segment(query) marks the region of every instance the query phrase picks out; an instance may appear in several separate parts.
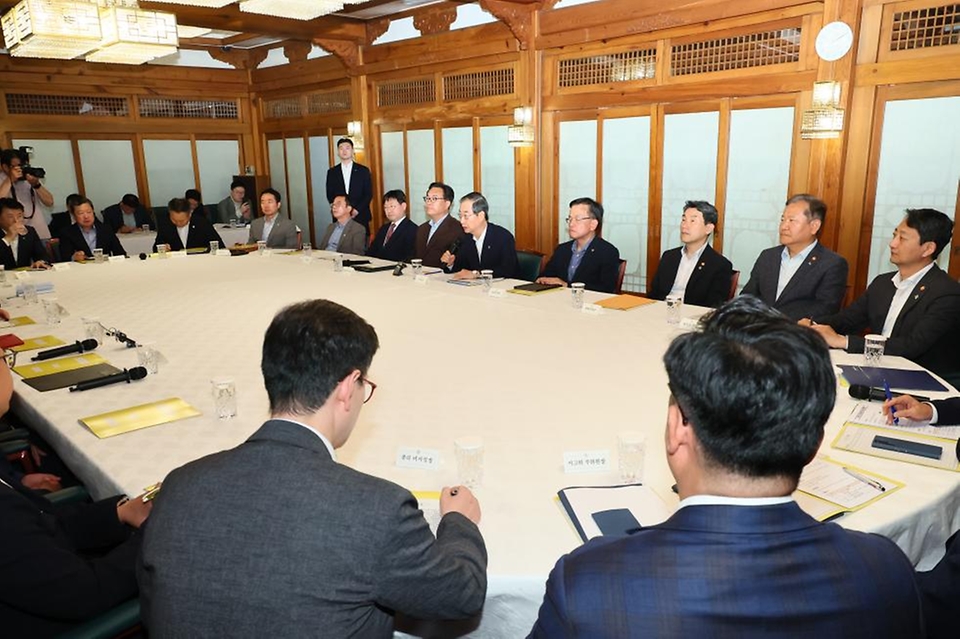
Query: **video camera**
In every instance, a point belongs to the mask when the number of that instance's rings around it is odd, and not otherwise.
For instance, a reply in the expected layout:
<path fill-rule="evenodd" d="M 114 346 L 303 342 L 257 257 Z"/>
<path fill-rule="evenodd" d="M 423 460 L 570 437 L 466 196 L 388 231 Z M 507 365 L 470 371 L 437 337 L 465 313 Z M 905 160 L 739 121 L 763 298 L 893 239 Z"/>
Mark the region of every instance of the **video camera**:
<path fill-rule="evenodd" d="M 30 165 L 30 157 L 33 152 L 33 147 L 27 146 L 22 146 L 16 149 L 17 154 L 21 161 L 21 167 L 24 178 L 29 175 L 41 179 L 45 178 L 46 173 L 44 168 L 33 166 Z"/>

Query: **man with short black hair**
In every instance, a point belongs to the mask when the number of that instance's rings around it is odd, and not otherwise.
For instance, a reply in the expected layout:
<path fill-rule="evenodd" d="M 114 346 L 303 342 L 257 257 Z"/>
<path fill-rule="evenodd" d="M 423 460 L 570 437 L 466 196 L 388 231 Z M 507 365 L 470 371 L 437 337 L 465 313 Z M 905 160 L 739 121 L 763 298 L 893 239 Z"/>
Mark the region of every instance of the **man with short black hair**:
<path fill-rule="evenodd" d="M 210 222 L 203 215 L 191 215 L 189 202 L 182 198 L 174 198 L 169 201 L 168 208 L 170 224 L 161 225 L 152 249 L 155 253 L 158 245 L 167 245 L 167 250 L 176 251 L 194 249 L 205 249 L 209 250 L 210 242 L 217 242 L 220 248 L 225 248 L 225 244 Z"/>
<path fill-rule="evenodd" d="M 129 193 L 124 195 L 120 202 L 104 209 L 101 213 L 104 222 L 116 233 L 125 234 L 140 231 L 145 224 L 154 230 L 155 225 L 148 211 L 142 207 L 139 198 L 134 194 Z"/>
<path fill-rule="evenodd" d="M 681 499 L 679 509 L 666 521 L 623 537 L 600 536 L 559 560 L 547 583 L 546 593 L 532 637 L 591 639 L 603 637 L 885 637 L 910 638 L 922 636 L 920 603 L 910 561 L 894 543 L 879 535 L 848 531 L 834 523 L 822 524 L 803 512 L 792 497 L 804 467 L 818 451 L 836 396 L 836 379 L 827 346 L 817 337 L 749 295 L 728 303 L 703 320 L 700 330 L 675 337 L 663 358 L 672 395 L 667 408 L 665 441 L 667 460 Z"/>
<path fill-rule="evenodd" d="M 266 241 L 268 249 L 278 248 L 295 249 L 299 248 L 296 225 L 284 216 L 279 214 L 282 200 L 280 193 L 271 187 L 262 191 L 260 195 L 260 209 L 264 216 L 254 219 L 251 223 L 247 242 L 252 245 L 258 241 Z"/>
<path fill-rule="evenodd" d="M 862 354 L 864 346 L 863 330 L 868 330 L 886 337 L 885 354 L 905 357 L 945 377 L 960 372 L 960 284 L 937 266 L 936 259 L 952 239 L 953 223 L 944 213 L 933 209 L 907 209 L 905 217 L 897 227 L 889 244 L 892 263 L 897 266 L 897 271 L 878 275 L 863 294 L 848 307 L 835 315 L 811 318 L 818 323 L 812 326 L 831 347 Z"/>
<path fill-rule="evenodd" d="M 74 207 L 73 212 L 75 223 L 62 231 L 59 246 L 61 261 L 73 261 L 82 262 L 93 257 L 93 249 L 102 249 L 105 256 L 126 256 L 126 252 L 115 233 L 111 229 L 96 218 L 92 201 L 85 197 L 80 197 Z"/>
<path fill-rule="evenodd" d="M 362 226 L 356 222 L 352 216 L 353 208 L 348 197 L 342 194 L 335 197 L 331 205 L 332 214 L 334 219 L 327 227 L 318 245 L 320 249 L 356 255 L 363 255 L 366 247 L 366 235 Z"/>
<path fill-rule="evenodd" d="M 24 225 L 23 218 L 23 204 L 12 198 L 0 198 L 0 230 L 3 236 L 0 245 L 0 261 L 7 270 L 12 270 L 23 267 L 40 268 L 49 268 L 47 251 L 34 228 Z"/>
<path fill-rule="evenodd" d="M 471 192 L 460 199 L 459 216 L 462 229 L 466 234 L 454 255 L 449 249 L 440 257 L 447 271 L 455 273 L 454 279 L 474 279 L 478 277 L 481 270 L 493 270 L 493 278 L 513 278 L 517 269 L 517 260 L 514 236 L 506 229 L 489 222 L 489 205 L 485 197 L 477 192 Z"/>
<path fill-rule="evenodd" d="M 414 254 L 417 230 L 417 225 L 407 217 L 407 201 L 403 190 L 391 190 L 383 195 L 383 211 L 388 223 L 381 226 L 367 251 L 367 255 L 391 261 L 406 262 L 410 260 Z"/>
<path fill-rule="evenodd" d="M 249 224 L 252 216 L 250 200 L 246 198 L 246 188 L 244 183 L 239 180 L 234 180 L 230 186 L 230 194 L 218 203 L 217 208 L 218 217 L 217 222 L 224 224 Z"/>
<path fill-rule="evenodd" d="M 566 286 L 574 282 L 583 283 L 587 290 L 609 293 L 615 292 L 620 266 L 619 249 L 597 235 L 601 232 L 604 211 L 603 206 L 591 198 L 583 197 L 572 200 L 569 205 L 569 213 L 566 221 L 571 241 L 558 245 L 539 277 L 536 283 Z"/>
<path fill-rule="evenodd" d="M 364 403 L 371 399 L 376 386 L 366 375 L 379 344 L 374 328 L 347 308 L 326 300 L 311 300 L 286 307 L 276 315 L 264 336 L 261 366 L 272 417 L 244 443 L 233 449 L 202 458 L 170 473 L 157 499 L 145 537 L 138 570 L 143 617 L 152 637 L 211 636 L 225 633 L 247 637 L 387 638 L 393 635 L 394 615 L 400 613 L 418 619 L 455 619 L 476 615 L 483 605 L 486 588 L 486 550 L 477 525 L 481 507 L 467 487 L 443 488 L 440 499 L 441 519 L 434 537 L 412 493 L 400 486 L 339 464 L 335 453 L 351 435 Z"/>
<path fill-rule="evenodd" d="M 846 290 L 848 267 L 847 260 L 819 243 L 818 236 L 824 222 L 827 210 L 825 203 L 810 194 L 797 194 L 787 200 L 781 219 L 779 234 L 781 245 L 764 250 L 757 259 L 742 294 L 755 296 L 796 321 L 805 317 L 817 317 L 838 312 Z"/>
<path fill-rule="evenodd" d="M 455 195 L 451 186 L 439 182 L 432 182 L 423 198 L 424 207 L 428 220 L 418 227 L 415 245 L 415 257 L 423 260 L 423 265 L 433 267 L 443 267 L 442 257 L 449 249 L 465 239 L 462 226 L 449 214 Z"/>
<path fill-rule="evenodd" d="M 685 303 L 702 306 L 717 307 L 728 299 L 733 271 L 731 262 L 712 248 L 709 240 L 717 225 L 719 217 L 717 209 L 707 201 L 687 201 L 684 205 L 680 228 L 681 239 L 683 246 L 664 252 L 647 294 L 650 299 L 664 300 L 668 295 L 679 295 Z"/>
<path fill-rule="evenodd" d="M 373 196 L 372 178 L 369 168 L 354 161 L 354 146 L 352 139 L 344 137 L 337 141 L 337 152 L 341 163 L 330 168 L 326 176 L 326 188 L 327 200 L 332 204 L 336 195 L 344 195 L 348 196 L 353 208 L 353 217 L 356 222 L 365 228 L 365 233 L 369 236 L 369 225 L 371 218 L 370 204 Z"/>

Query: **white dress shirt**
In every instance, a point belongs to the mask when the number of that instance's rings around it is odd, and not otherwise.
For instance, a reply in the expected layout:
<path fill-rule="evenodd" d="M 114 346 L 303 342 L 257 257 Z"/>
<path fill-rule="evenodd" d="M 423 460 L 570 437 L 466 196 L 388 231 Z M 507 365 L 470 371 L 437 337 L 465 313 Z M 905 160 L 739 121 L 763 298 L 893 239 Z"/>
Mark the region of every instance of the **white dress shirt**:
<path fill-rule="evenodd" d="M 187 241 L 189 233 L 189 223 L 183 226 L 176 229 L 182 245 L 185 250 L 187 246 Z"/>
<path fill-rule="evenodd" d="M 743 506 L 767 506 L 784 504 L 789 503 L 794 501 L 793 496 L 754 498 L 741 498 L 710 495 L 693 495 L 680 501 L 678 508 L 689 506 L 716 505 Z"/>
<path fill-rule="evenodd" d="M 267 241 L 270 234 L 278 216 L 274 215 L 272 219 L 265 218 L 264 221 L 263 233 L 262 234 L 261 241 Z"/>
<path fill-rule="evenodd" d="M 487 232 L 487 227 L 485 227 L 483 232 L 478 238 L 474 238 L 478 259 L 482 259 L 482 252 L 486 234 Z"/>
<path fill-rule="evenodd" d="M 18 257 L 19 238 L 19 234 L 14 237 L 13 241 L 3 238 L 4 243 L 6 243 L 11 250 L 14 258 L 14 262 L 16 262 Z"/>
<path fill-rule="evenodd" d="M 341 165 L 340 165 L 343 177 L 345 188 L 345 192 L 349 195 L 350 187 L 350 178 L 351 178 L 353 162 L 349 161 L 350 162 L 341 162 Z"/>
<path fill-rule="evenodd" d="M 690 278 L 708 243 L 704 241 L 704 244 L 693 254 L 689 256 L 686 245 L 681 251 L 681 257 L 673 286 L 669 294 L 674 295 L 683 296 Z"/>
<path fill-rule="evenodd" d="M 893 283 L 896 288 L 890 307 L 886 316 L 881 334 L 885 337 L 890 337 L 897 320 L 904 306 L 915 286 L 929 271 L 933 267 L 934 263 L 932 263 L 911 276 L 902 280 L 899 271 L 892 278 Z"/>
<path fill-rule="evenodd" d="M 788 247 L 784 246 L 781 256 L 781 264 L 779 274 L 776 299 L 779 299 L 783 291 L 812 251 L 817 245 L 819 241 L 815 240 L 812 243 L 794 256 L 790 256 Z"/>

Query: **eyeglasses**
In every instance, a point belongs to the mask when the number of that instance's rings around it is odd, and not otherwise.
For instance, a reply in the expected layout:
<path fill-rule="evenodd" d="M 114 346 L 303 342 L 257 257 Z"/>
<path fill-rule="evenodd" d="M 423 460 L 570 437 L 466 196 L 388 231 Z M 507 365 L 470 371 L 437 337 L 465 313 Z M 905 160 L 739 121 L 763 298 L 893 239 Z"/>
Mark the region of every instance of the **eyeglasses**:
<path fill-rule="evenodd" d="M 441 201 L 442 201 L 446 198 L 435 196 L 424 196 L 422 200 L 426 203 L 435 203 Z"/>
<path fill-rule="evenodd" d="M 594 219 L 589 216 L 583 216 L 574 218 L 568 216 L 565 220 L 568 225 L 569 225 L 575 222 L 583 222 L 592 219 Z"/>
<path fill-rule="evenodd" d="M 9 350 L 3 351 L 3 358 L 6 362 L 8 368 L 12 369 L 16 366 L 17 356 L 17 351 Z"/>
<path fill-rule="evenodd" d="M 462 214 L 458 214 L 458 219 L 462 220 L 467 219 L 468 219 L 478 214 L 472 212 L 470 213 Z"/>
<path fill-rule="evenodd" d="M 363 376 L 358 379 L 364 386 L 364 398 L 363 403 L 365 404 L 369 402 L 372 398 L 377 387 L 377 384 Z"/>

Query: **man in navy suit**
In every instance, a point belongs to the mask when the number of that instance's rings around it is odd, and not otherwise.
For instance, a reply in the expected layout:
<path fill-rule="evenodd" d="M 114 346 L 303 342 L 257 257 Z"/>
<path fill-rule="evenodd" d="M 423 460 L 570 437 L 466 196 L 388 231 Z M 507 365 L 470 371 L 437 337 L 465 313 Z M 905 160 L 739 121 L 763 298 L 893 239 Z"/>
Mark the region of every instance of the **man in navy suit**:
<path fill-rule="evenodd" d="M 62 231 L 60 238 L 60 261 L 83 261 L 93 257 L 93 249 L 98 248 L 102 249 L 105 256 L 127 256 L 114 231 L 96 219 L 93 203 L 87 198 L 81 197 L 75 206 L 73 212 L 76 222 Z"/>
<path fill-rule="evenodd" d="M 417 225 L 407 218 L 407 201 L 403 190 L 390 190 L 383 197 L 383 207 L 384 213 L 389 223 L 381 226 L 367 251 L 366 255 L 392 261 L 407 262 L 414 256 L 417 231 Z"/>
<path fill-rule="evenodd" d="M 584 197 L 570 201 L 568 217 L 566 219 L 570 241 L 559 245 L 539 276 L 536 283 L 566 286 L 574 282 L 583 283 L 587 290 L 610 293 L 615 292 L 620 263 L 619 251 L 611 244 L 598 236 L 601 230 L 604 210 L 601 204 L 590 198 Z"/>
<path fill-rule="evenodd" d="M 347 195 L 354 208 L 354 220 L 364 227 L 369 237 L 369 225 L 371 218 L 370 204 L 373 195 L 371 174 L 369 168 L 354 161 L 354 149 L 352 140 L 348 138 L 343 138 L 337 141 L 337 149 L 341 162 L 328 170 L 326 178 L 326 190 L 328 202 L 332 204 L 336 195 Z"/>
<path fill-rule="evenodd" d="M 12 198 L 0 198 L 0 232 L 2 232 L 2 242 L 0 242 L 0 261 L 8 271 L 22 267 L 49 268 L 47 251 L 34 228 L 25 225 L 23 218 L 23 204 Z"/>
<path fill-rule="evenodd" d="M 147 224 L 152 230 L 155 226 L 149 212 L 142 207 L 137 195 L 128 193 L 124 195 L 120 202 L 104 209 L 101 214 L 104 222 L 116 233 L 124 234 L 139 231 Z"/>
<path fill-rule="evenodd" d="M 681 240 L 684 246 L 664 252 L 648 293 L 648 298 L 662 300 L 671 294 L 682 296 L 685 303 L 702 306 L 717 307 L 728 299 L 733 271 L 731 262 L 713 250 L 708 241 L 718 222 L 718 210 L 711 204 L 704 201 L 687 201 L 684 206 L 680 227 Z"/>
<path fill-rule="evenodd" d="M 702 322 L 702 329 L 675 337 L 663 358 L 672 395 L 667 408 L 665 444 L 668 465 L 677 482 L 680 508 L 665 522 L 622 537 L 600 536 L 559 560 L 551 574 L 532 637 L 619 637 L 845 637 L 922 637 L 920 600 L 911 563 L 893 542 L 879 535 L 848 531 L 834 523 L 822 524 L 802 511 L 792 497 L 803 468 L 818 451 L 835 399 L 836 381 L 828 350 L 822 340 L 750 296 L 729 302 Z"/>
<path fill-rule="evenodd" d="M 156 252 L 158 245 L 167 245 L 168 250 L 175 251 L 202 248 L 209 250 L 210 242 L 216 241 L 220 248 L 225 248 L 225 244 L 208 219 L 202 215 L 191 214 L 190 205 L 186 199 L 174 198 L 169 201 L 168 206 L 170 224 L 161 224 L 152 251 Z"/>
<path fill-rule="evenodd" d="M 863 294 L 848 307 L 835 315 L 819 318 L 812 328 L 821 334 L 830 346 L 853 353 L 863 353 L 864 341 L 861 332 L 867 329 L 886 337 L 885 354 L 905 357 L 942 376 L 952 376 L 960 371 L 960 289 L 960 285 L 934 263 L 944 247 L 950 244 L 954 223 L 943 213 L 933 209 L 907 209 L 905 218 L 898 226 L 890 243 L 891 261 L 898 271 L 878 275 Z"/>
<path fill-rule="evenodd" d="M 460 198 L 459 215 L 462 229 L 466 233 L 455 253 L 448 249 L 440 258 L 448 271 L 456 273 L 455 279 L 476 279 L 482 270 L 492 270 L 495 278 L 511 278 L 515 276 L 518 266 L 514 236 L 506 229 L 489 222 L 489 204 L 483 195 L 477 192 L 472 192 Z"/>
<path fill-rule="evenodd" d="M 848 270 L 847 260 L 818 243 L 818 235 L 823 225 L 827 209 L 822 201 L 809 194 L 798 194 L 787 200 L 779 229 L 781 245 L 763 251 L 757 259 L 742 294 L 755 296 L 794 320 L 809 317 L 815 318 L 838 312 L 845 293 Z"/>

